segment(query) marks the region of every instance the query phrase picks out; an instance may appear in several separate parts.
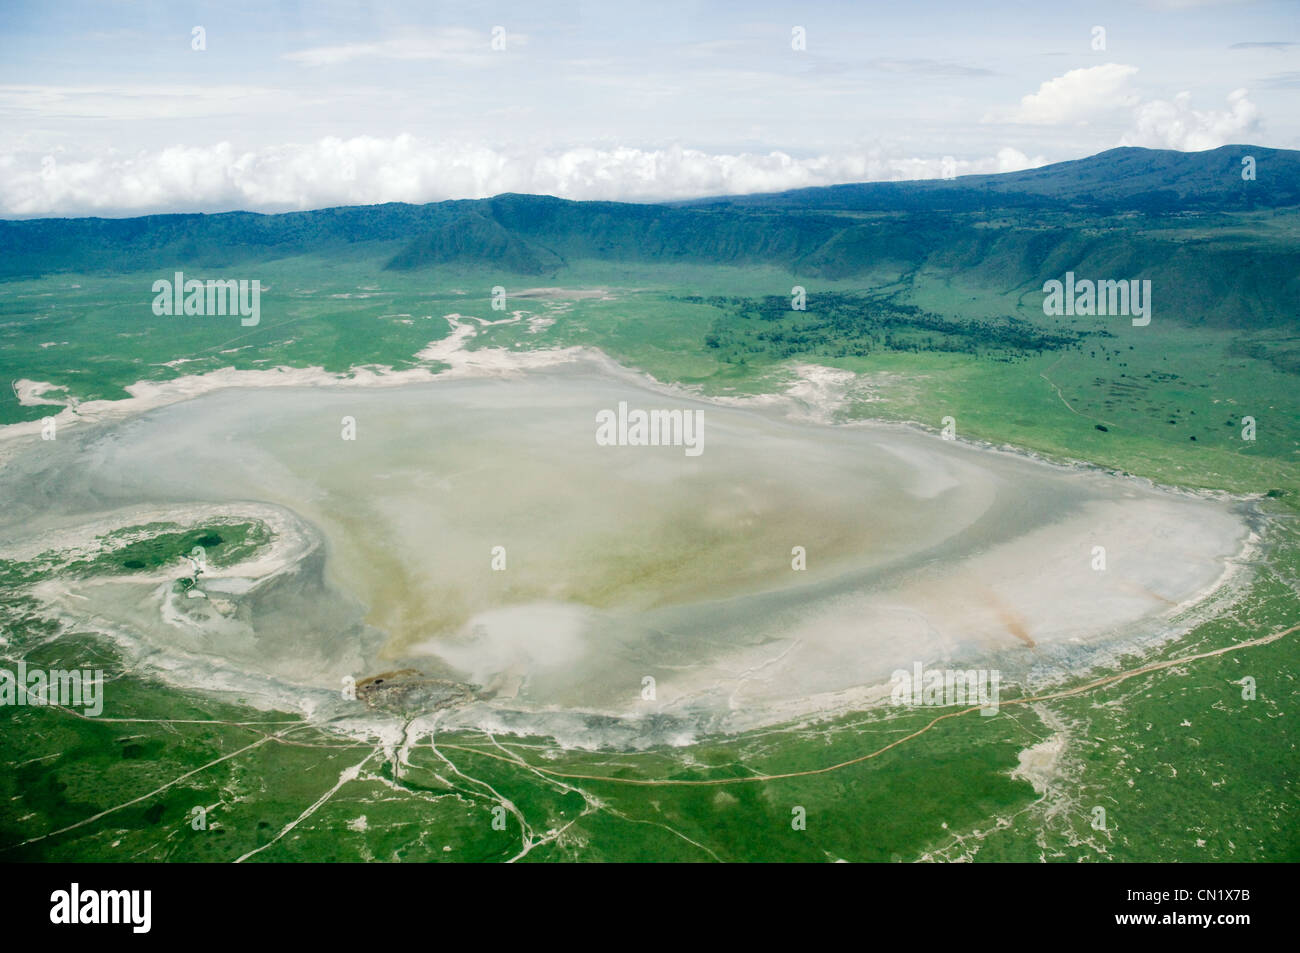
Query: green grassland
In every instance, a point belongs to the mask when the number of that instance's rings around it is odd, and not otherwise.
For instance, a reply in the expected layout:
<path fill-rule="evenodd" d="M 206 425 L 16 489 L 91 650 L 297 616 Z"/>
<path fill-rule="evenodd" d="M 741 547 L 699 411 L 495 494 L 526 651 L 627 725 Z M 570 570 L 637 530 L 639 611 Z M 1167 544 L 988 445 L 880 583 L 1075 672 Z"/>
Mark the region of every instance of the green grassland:
<path fill-rule="evenodd" d="M 111 648 L 87 633 L 56 631 L 23 593 L 29 570 L 4 567 L 4 655 L 46 667 L 101 666 L 113 681 L 101 718 L 33 706 L 0 711 L 0 859 L 229 861 L 253 852 L 251 860 L 508 860 L 525 852 L 525 860 L 1253 860 L 1300 860 L 1294 717 L 1300 661 L 1296 635 L 1054 700 L 1005 708 L 999 717 L 955 716 L 886 752 L 833 771 L 774 780 L 744 778 L 811 771 L 859 758 L 924 727 L 936 712 L 878 709 L 803 725 L 639 753 L 556 751 L 545 740 L 439 731 L 399 765 L 391 753 L 284 714 L 253 710 L 235 698 L 183 694 L 126 668 Z M 597 346 L 622 363 L 714 396 L 779 390 L 800 362 L 842 368 L 870 381 L 875 399 L 847 405 L 840 419 L 872 417 L 936 427 L 951 414 L 960 436 L 1095 464 L 1169 484 L 1258 496 L 1271 519 L 1264 555 L 1245 601 L 1149 658 L 1125 660 L 1121 668 L 1216 649 L 1300 623 L 1299 393 L 1294 338 L 1280 325 L 1252 331 L 1212 326 L 1164 306 L 1157 286 L 1152 324 L 1135 328 L 1124 318 L 1045 318 L 1033 288 L 999 288 L 925 270 L 893 269 L 832 280 L 769 265 L 724 266 L 578 260 L 544 277 L 503 275 L 481 265 L 388 271 L 393 247 L 358 256 L 336 253 L 241 263 L 240 273 L 263 281 L 261 325 L 243 329 L 236 318 L 155 317 L 150 310 L 152 272 L 62 275 L 0 282 L 0 373 L 53 384 L 80 400 L 123 398 L 126 385 L 228 367 L 320 366 L 340 374 L 360 365 L 414 366 L 416 351 L 446 334 L 448 312 L 492 319 L 491 287 L 506 287 L 508 308 L 555 320 L 539 334 L 520 323 L 483 328 L 472 347 Z M 137 533 L 95 572 L 177 561 L 200 538 L 161 527 Z M 1021 751 L 1057 734 L 1067 739 L 1065 760 L 1043 791 L 1013 774 Z M 255 528 L 215 527 L 223 542 L 208 553 L 258 544 Z M 607 290 L 606 296 L 509 297 L 537 286 Z M 0 422 L 39 419 L 52 408 L 22 407 L 6 394 Z M 792 286 L 807 288 L 807 311 L 788 309 Z M 1255 677 L 1259 697 L 1243 700 L 1239 679 Z M 1242 440 L 1242 416 L 1256 418 L 1257 440 Z M 192 809 L 208 808 L 206 830 L 193 829 Z M 807 810 L 806 831 L 791 827 L 796 807 Z M 1106 808 L 1106 830 L 1093 828 L 1094 807 Z M 721 785 L 628 783 L 725 780 Z M 504 830 L 492 825 L 505 800 Z"/>
<path fill-rule="evenodd" d="M 925 726 L 936 711 L 875 710 L 814 725 L 709 740 L 695 747 L 638 752 L 557 752 L 543 740 L 440 731 L 413 750 L 399 772 L 386 753 L 286 715 L 243 708 L 235 701 L 188 696 L 126 672 L 100 641 L 69 633 L 28 650 L 29 666 L 102 666 L 112 682 L 104 715 L 89 719 L 58 709 L 20 708 L 6 712 L 0 849 L 7 859 L 231 860 L 251 852 L 260 860 L 507 860 L 522 854 L 525 823 L 533 842 L 527 860 L 912 860 L 929 857 L 993 860 L 1297 860 L 1293 733 L 1285 719 L 1297 678 L 1295 643 L 1284 641 L 1135 678 L 1078 697 L 951 719 L 879 756 L 823 774 L 766 781 L 746 781 L 755 774 L 799 773 L 861 758 Z M 1158 657 L 1177 657 L 1292 622 L 1298 558 L 1291 543 L 1239 613 L 1203 627 Z M 1011 776 L 1019 751 L 1062 729 L 1069 738 L 1069 766 L 1042 792 Z M 295 825 L 355 765 L 361 770 L 321 806 Z M 1258 678 L 1258 698 L 1243 701 L 1239 680 L 1248 673 Z M 728 781 L 722 784 L 630 784 L 626 781 Z M 1107 809 L 1106 831 L 1091 827 L 1097 806 Z M 499 830 L 492 813 L 505 799 L 511 805 Z M 791 827 L 795 808 L 806 810 L 806 830 Z M 206 829 L 194 829 L 194 808 L 206 808 Z M 22 606 L 7 604 L 10 626 L 21 620 Z"/>
<path fill-rule="evenodd" d="M 707 393 L 745 393 L 770 386 L 790 361 L 816 363 L 875 376 L 884 398 L 863 411 L 935 426 L 950 413 L 964 436 L 1009 443 L 1186 484 L 1254 492 L 1280 488 L 1300 446 L 1300 402 L 1288 358 L 1274 359 L 1289 346 L 1278 329 L 1251 332 L 1190 325 L 1157 306 L 1150 326 L 1134 327 L 1122 318 L 1046 318 L 1038 305 L 1041 296 L 1019 289 L 999 295 L 940 276 L 916 275 L 875 285 L 799 278 L 769 267 L 717 268 L 591 262 L 567 268 L 548 282 L 565 288 L 606 288 L 612 299 L 509 300 L 533 282 L 477 269 L 435 269 L 418 275 L 382 270 L 382 256 L 365 262 L 319 258 L 276 260 L 254 269 L 264 283 L 261 324 L 244 329 L 235 318 L 154 317 L 149 307 L 152 274 L 54 277 L 0 284 L 0 372 L 62 386 L 77 400 L 119 399 L 134 381 L 164 379 L 229 367 L 319 366 L 338 374 L 360 365 L 411 367 L 420 348 L 447 334 L 447 312 L 497 319 L 489 304 L 491 287 L 505 287 L 508 307 L 557 319 L 540 335 L 519 324 L 486 329 L 472 346 L 520 347 L 590 345 L 663 380 L 698 385 Z M 850 323 L 828 334 L 824 327 L 868 301 L 885 302 L 891 310 L 864 328 Z M 0 399 L 0 421 L 41 419 L 49 407 L 21 407 L 11 392 Z M 808 289 L 807 311 L 782 309 L 796 283 Z M 936 316 L 947 330 L 918 327 L 900 307 Z M 1242 415 L 1257 419 L 1257 439 L 1248 445 L 1240 439 Z"/>

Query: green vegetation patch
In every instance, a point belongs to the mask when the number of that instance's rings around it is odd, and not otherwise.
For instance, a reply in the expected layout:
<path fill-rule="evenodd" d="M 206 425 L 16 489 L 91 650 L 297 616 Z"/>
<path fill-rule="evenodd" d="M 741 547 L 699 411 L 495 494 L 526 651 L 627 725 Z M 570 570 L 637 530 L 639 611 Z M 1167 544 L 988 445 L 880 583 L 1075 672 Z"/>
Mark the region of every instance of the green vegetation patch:
<path fill-rule="evenodd" d="M 207 566 L 218 568 L 234 565 L 251 557 L 271 541 L 271 530 L 259 521 L 215 521 L 203 527 L 183 529 L 168 523 L 155 523 L 122 528 L 95 538 L 94 545 L 98 551 L 89 556 L 63 551 L 48 551 L 28 561 L 0 560 L 0 585 L 15 586 L 54 574 L 73 577 L 127 574 L 152 571 L 178 563 L 201 548 Z"/>
<path fill-rule="evenodd" d="M 794 309 L 791 297 L 770 295 L 755 299 L 736 297 L 684 297 L 685 302 L 710 304 L 723 312 L 704 335 L 703 344 L 719 352 L 721 359 L 731 364 L 751 360 L 757 355 L 767 359 L 864 357 L 880 351 L 914 352 L 933 351 L 997 357 L 1004 360 L 1070 347 L 1088 336 L 1083 332 L 1040 327 L 1012 316 L 998 320 L 950 318 L 901 301 L 899 291 L 881 294 L 826 292 L 808 296 L 801 310 Z M 1090 333 L 1104 337 L 1110 333 L 1100 328 Z"/>

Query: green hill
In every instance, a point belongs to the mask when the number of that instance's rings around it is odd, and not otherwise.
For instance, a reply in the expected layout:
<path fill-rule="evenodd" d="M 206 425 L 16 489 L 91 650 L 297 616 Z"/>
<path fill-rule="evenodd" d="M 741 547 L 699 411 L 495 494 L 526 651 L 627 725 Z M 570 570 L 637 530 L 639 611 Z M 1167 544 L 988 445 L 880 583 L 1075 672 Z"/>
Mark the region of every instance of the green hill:
<path fill-rule="evenodd" d="M 396 272 L 450 265 L 488 268 L 508 275 L 555 276 L 570 266 L 589 261 L 720 266 L 773 266 L 801 278 L 892 280 L 921 273 L 1003 292 L 1037 293 L 1043 282 L 1072 271 L 1084 278 L 1151 278 L 1162 315 L 1191 324 L 1256 328 L 1293 324 L 1300 281 L 1300 153 L 1245 145 L 1194 153 L 1125 148 L 1024 172 L 922 182 L 861 184 L 671 204 L 584 202 L 518 194 L 418 206 L 395 204 L 266 215 L 243 212 L 152 216 L 128 219 L 89 218 L 0 221 L 0 279 L 69 273 L 232 269 L 303 254 L 378 255 Z M 1257 179 L 1241 179 L 1243 155 L 1255 157 Z"/>
<path fill-rule="evenodd" d="M 1081 208 L 1105 212 L 1172 212 L 1194 210 L 1238 211 L 1300 207 L 1300 152 L 1242 144 L 1197 152 L 1121 147 L 1079 160 L 1066 161 L 1019 172 L 963 176 L 948 180 L 851 184 L 801 189 L 777 193 L 722 197 L 678 204 L 691 207 L 789 208 L 857 211 L 1043 209 Z M 1254 158 L 1254 180 L 1243 179 L 1243 158 Z"/>

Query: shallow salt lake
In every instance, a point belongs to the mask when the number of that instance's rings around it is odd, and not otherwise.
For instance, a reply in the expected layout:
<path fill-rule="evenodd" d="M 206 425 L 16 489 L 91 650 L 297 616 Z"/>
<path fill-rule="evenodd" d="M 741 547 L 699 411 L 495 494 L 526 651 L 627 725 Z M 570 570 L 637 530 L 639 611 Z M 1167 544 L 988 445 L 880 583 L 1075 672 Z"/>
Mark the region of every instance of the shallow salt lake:
<path fill-rule="evenodd" d="M 578 364 L 509 378 L 461 379 L 387 388 L 319 387 L 224 390 L 116 423 L 69 431 L 54 444 L 37 442 L 4 470 L 2 541 L 152 506 L 269 504 L 295 515 L 321 544 L 292 571 L 246 593 L 238 580 L 206 579 L 214 595 L 240 605 L 237 614 L 206 623 L 182 617 L 147 585 L 83 582 L 59 607 L 131 632 L 162 666 L 209 687 L 236 671 L 307 689 L 333 688 L 341 677 L 408 667 L 486 687 L 510 709 L 692 713 L 756 724 L 767 717 L 845 704 L 912 664 L 996 664 L 1014 675 L 1046 657 L 1066 659 L 1072 646 L 1117 643 L 1163 630 L 1178 607 L 1217 581 L 1247 532 L 1231 505 L 1156 490 L 1091 471 L 1054 467 L 897 428 L 819 426 L 654 390 Z M 600 446 L 596 416 L 622 402 L 632 408 L 702 410 L 703 453 L 692 457 L 680 446 Z M 655 679 L 655 699 L 641 697 L 645 677 Z M 346 417 L 354 419 L 356 440 L 343 440 Z M 792 569 L 796 546 L 805 553 L 806 569 Z M 1105 548 L 1106 569 L 1093 569 L 1098 546 Z"/>

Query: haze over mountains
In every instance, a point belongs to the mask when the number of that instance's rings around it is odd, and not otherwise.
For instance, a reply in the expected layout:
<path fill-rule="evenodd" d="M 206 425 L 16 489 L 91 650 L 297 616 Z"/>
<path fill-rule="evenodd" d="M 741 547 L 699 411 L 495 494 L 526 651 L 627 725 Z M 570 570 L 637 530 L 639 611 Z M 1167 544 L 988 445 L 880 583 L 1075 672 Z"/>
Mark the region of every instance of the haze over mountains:
<path fill-rule="evenodd" d="M 0 278 L 14 278 L 64 272 L 224 269 L 294 255 L 343 253 L 379 257 L 387 269 L 409 271 L 441 266 L 483 267 L 514 275 L 554 276 L 570 263 L 587 260 L 645 263 L 776 266 L 802 278 L 887 280 L 922 272 L 1000 291 L 1033 290 L 1068 270 L 1091 277 L 1152 278 L 1167 314 L 1179 320 L 1220 326 L 1261 327 L 1293 323 L 1300 284 L 1300 247 L 1292 214 L 1300 207 L 1300 152 L 1235 144 L 1200 153 L 1124 148 L 1024 172 L 911 182 L 867 183 L 666 204 L 587 202 L 514 194 L 420 205 L 391 204 L 266 215 L 244 212 L 162 215 L 122 219 L 78 218 L 0 222 Z M 1243 179 L 1243 157 L 1253 156 L 1255 179 Z"/>

